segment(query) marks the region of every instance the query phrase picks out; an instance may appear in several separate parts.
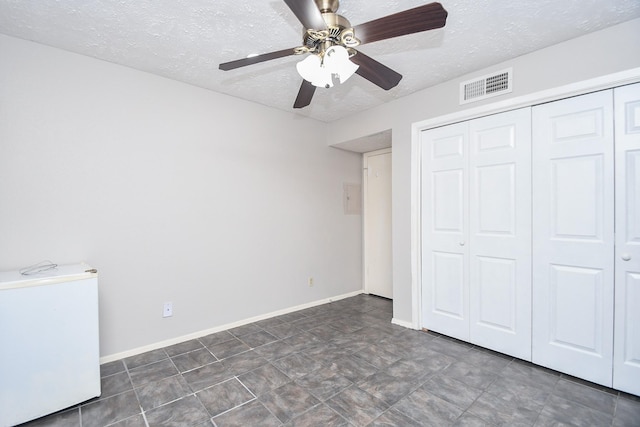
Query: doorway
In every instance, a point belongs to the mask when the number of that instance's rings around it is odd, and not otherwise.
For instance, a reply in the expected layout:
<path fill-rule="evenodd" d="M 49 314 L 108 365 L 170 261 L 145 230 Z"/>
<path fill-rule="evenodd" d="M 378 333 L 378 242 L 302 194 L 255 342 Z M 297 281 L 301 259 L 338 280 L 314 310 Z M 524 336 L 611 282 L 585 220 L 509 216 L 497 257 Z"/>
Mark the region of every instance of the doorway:
<path fill-rule="evenodd" d="M 363 266 L 364 288 L 366 293 L 392 299 L 393 295 L 392 262 L 392 227 L 391 223 L 392 215 L 391 201 L 392 189 L 392 156 L 391 147 L 363 154 L 363 204 L 364 208 L 363 223 Z"/>

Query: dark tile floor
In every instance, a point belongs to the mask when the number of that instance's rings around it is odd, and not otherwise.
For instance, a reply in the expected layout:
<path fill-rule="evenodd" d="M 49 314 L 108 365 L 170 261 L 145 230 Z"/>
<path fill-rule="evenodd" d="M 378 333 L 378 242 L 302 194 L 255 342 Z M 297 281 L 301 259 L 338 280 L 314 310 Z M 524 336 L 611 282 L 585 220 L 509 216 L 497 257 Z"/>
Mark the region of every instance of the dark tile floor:
<path fill-rule="evenodd" d="M 391 301 L 360 294 L 355 297 L 261 321 L 107 364 L 102 366 L 102 397 L 30 423 L 24 426 L 136 427 L 141 426 L 243 426 L 495 426 L 640 426 L 640 398 L 582 381 L 540 367 L 439 335 L 405 329 L 391 324 Z"/>

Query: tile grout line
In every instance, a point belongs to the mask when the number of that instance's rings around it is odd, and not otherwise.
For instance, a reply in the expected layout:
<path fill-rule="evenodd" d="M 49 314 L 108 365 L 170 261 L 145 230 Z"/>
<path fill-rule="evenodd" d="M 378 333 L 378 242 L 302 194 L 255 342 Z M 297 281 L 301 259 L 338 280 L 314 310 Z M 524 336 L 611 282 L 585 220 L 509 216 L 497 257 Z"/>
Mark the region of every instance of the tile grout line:
<path fill-rule="evenodd" d="M 131 377 L 130 371 L 128 366 L 124 359 L 123 358 L 122 362 L 130 382 L 139 407 L 146 427 L 149 427 L 148 421 L 143 407 L 142 407 L 138 393 L 136 388 Z M 166 350 L 163 350 L 165 354 L 166 354 Z M 168 358 L 168 353 L 167 356 Z"/>
<path fill-rule="evenodd" d="M 210 420 L 212 420 L 231 411 L 241 407 L 247 405 L 252 402 L 259 401 L 257 397 L 253 396 L 255 397 L 247 401 L 225 410 L 214 416 L 210 417 Z M 210 412 L 209 415 L 211 415 Z"/>
<path fill-rule="evenodd" d="M 134 387 L 134 391 L 136 395 L 146 427 L 149 427 L 146 411 L 145 411 L 140 402 L 137 390 L 144 386 L 175 377 L 181 377 L 185 382 L 191 392 L 177 398 L 161 404 L 149 410 L 154 410 L 174 403 L 190 396 L 195 397 L 209 415 L 209 412 L 197 396 L 197 392 L 194 392 L 190 385 L 184 378 L 182 373 L 175 364 L 171 356 L 163 349 L 169 360 L 176 370 L 177 374 L 164 378 L 160 380 L 147 383 L 144 384 L 139 387 Z M 200 349 L 197 349 L 176 355 L 177 356 L 189 353 Z M 166 359 L 164 359 L 141 366 L 147 366 L 153 363 L 157 363 Z M 215 357 L 206 346 L 204 347 Z M 128 373 L 128 368 L 125 362 L 125 367 Z M 215 385 L 205 388 L 204 390 L 214 386 Z M 133 382 L 130 378 L 130 380 L 133 387 Z M 220 362 L 217 359 L 216 362 L 210 364 Z M 202 365 L 207 367 L 208 364 Z M 186 372 L 190 372 L 193 370 L 185 371 Z M 197 367 L 192 370 L 198 369 Z M 210 415 L 209 419 L 211 419 Z"/>
<path fill-rule="evenodd" d="M 369 424 L 388 412 L 396 406 L 400 401 L 409 396 L 424 386 L 435 373 L 431 373 L 431 374 L 424 378 L 430 378 L 426 379 L 416 387 L 414 388 L 399 400 L 392 404 L 379 415 L 375 419 L 371 420 Z M 398 410 L 401 414 L 414 421 L 420 423 L 420 421 L 413 418 L 405 413 Z M 441 369 L 446 369 L 449 365 Z M 464 409 L 463 411 L 462 413 L 464 413 Z M 374 375 L 376 374 L 371 374 Z"/>
<path fill-rule="evenodd" d="M 549 402 L 551 398 L 555 395 L 554 393 L 557 387 L 559 382 L 562 378 L 562 375 L 551 374 L 546 371 L 548 368 L 537 365 L 530 361 L 523 361 L 536 368 L 540 367 L 546 370 L 542 371 L 545 375 L 549 375 L 555 377 L 555 381 L 552 388 L 546 396 L 542 405 L 542 407 L 535 420 L 536 424 L 543 415 L 543 413 Z M 513 363 L 516 364 L 518 359 L 514 359 Z"/>
<path fill-rule="evenodd" d="M 553 393 L 553 391 L 551 391 L 551 392 L 547 394 L 541 407 L 534 420 L 532 425 L 534 425 L 534 427 L 542 415 L 543 412 L 549 400 Z M 515 357 L 507 366 L 507 367 L 517 363 Z M 558 377 L 555 382 L 553 390 L 554 389 L 555 391 L 555 388 L 559 379 Z"/>
<path fill-rule="evenodd" d="M 557 381 L 554 386 L 552 393 L 549 395 L 547 400 L 553 396 L 568 402 L 579 407 L 584 408 L 590 411 L 608 416 L 610 415 L 596 408 L 593 408 L 583 403 L 574 400 L 563 395 L 556 394 L 557 388 L 561 381 L 565 381 L 575 385 L 579 387 L 584 387 L 590 390 L 607 395 L 614 396 L 613 394 L 604 391 L 597 388 L 602 386 L 594 383 L 597 387 L 594 387 L 590 385 L 586 385 L 579 382 L 573 381 L 570 379 L 574 377 L 566 377 L 564 373 L 560 373 L 560 375 Z M 614 412 L 611 416 L 611 423 L 615 422 L 615 408 L 617 407 L 617 403 L 619 392 L 614 395 L 615 396 Z M 545 404 L 546 407 L 546 401 Z"/>

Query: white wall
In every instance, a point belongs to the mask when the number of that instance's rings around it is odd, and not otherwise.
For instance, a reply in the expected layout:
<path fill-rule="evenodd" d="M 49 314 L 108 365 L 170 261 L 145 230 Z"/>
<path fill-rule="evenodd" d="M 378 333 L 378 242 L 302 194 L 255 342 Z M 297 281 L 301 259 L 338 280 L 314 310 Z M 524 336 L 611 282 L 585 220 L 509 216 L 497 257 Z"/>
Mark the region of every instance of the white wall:
<path fill-rule="evenodd" d="M 336 145 L 392 128 L 393 160 L 393 215 L 393 246 L 394 320 L 409 324 L 413 324 L 412 307 L 417 297 L 412 290 L 411 245 L 411 171 L 412 167 L 411 150 L 411 127 L 413 123 L 486 105 L 597 77 L 640 67 L 640 18 L 538 51 L 450 81 L 367 111 L 333 122 L 328 129 L 328 145 Z M 462 106 L 459 105 L 459 82 L 513 66 L 514 91 L 510 94 Z"/>
<path fill-rule="evenodd" d="M 84 260 L 100 270 L 101 355 L 110 356 L 281 309 L 361 290 L 361 217 L 343 215 L 342 194 L 344 182 L 361 182 L 361 156 L 326 146 L 325 124 L 127 68 L 10 37 L 0 37 L 0 270 L 16 269 L 46 259 L 62 264 Z M 162 319 L 162 303 L 173 301 L 174 317 Z M 314 288 L 307 285 L 308 276 L 314 276 Z"/>

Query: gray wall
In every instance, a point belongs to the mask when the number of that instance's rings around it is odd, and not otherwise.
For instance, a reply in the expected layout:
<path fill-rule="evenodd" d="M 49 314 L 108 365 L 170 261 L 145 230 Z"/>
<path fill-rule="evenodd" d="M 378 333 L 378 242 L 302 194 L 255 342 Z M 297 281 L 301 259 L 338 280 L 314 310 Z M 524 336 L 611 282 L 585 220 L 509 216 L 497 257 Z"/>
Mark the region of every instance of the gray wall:
<path fill-rule="evenodd" d="M 343 214 L 343 183 L 361 183 L 361 156 L 325 145 L 325 124 L 135 70 L 10 37 L 0 36 L 0 235 L 0 270 L 13 270 L 47 259 L 61 264 L 85 261 L 99 269 L 101 352 L 103 357 L 129 352 L 252 317 L 361 290 L 361 216 Z M 161 318 L 164 301 L 173 301 L 173 318 Z M 308 287 L 308 277 L 314 277 L 314 287 Z"/>

